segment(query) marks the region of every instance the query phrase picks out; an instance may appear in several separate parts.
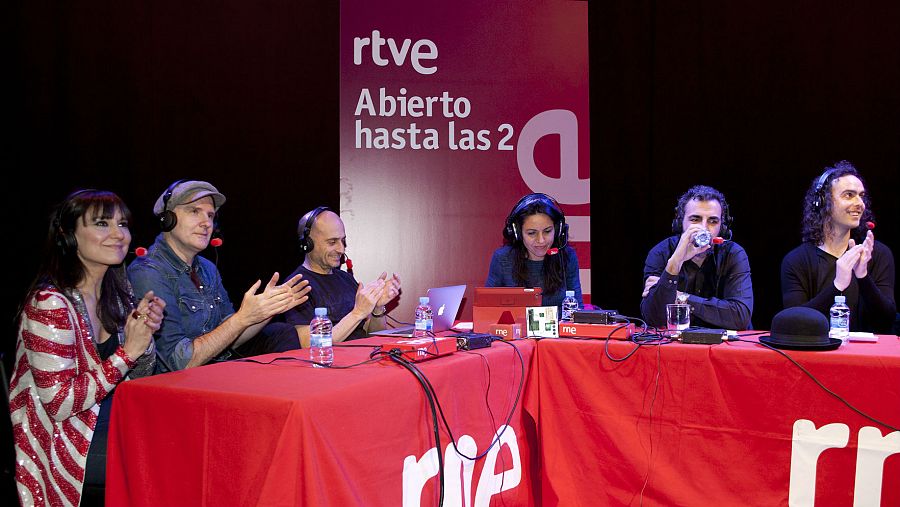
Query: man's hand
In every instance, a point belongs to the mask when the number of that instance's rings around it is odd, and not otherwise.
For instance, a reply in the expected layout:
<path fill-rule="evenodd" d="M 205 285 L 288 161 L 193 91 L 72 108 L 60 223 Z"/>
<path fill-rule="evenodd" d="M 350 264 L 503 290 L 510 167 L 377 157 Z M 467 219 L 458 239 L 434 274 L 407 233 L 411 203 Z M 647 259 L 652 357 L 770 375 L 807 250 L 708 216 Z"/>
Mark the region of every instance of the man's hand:
<path fill-rule="evenodd" d="M 673 276 L 679 274 L 682 264 L 698 255 L 704 253 L 712 247 L 711 243 L 699 248 L 694 246 L 692 241 L 694 234 L 705 229 L 701 224 L 692 224 L 683 232 L 675 249 L 666 266 L 666 271 Z"/>
<path fill-rule="evenodd" d="M 377 302 L 375 306 L 378 307 L 382 307 L 399 295 L 401 284 L 400 278 L 398 274 L 394 273 L 389 281 L 387 278 L 387 273 L 383 272 L 379 278 L 380 279 L 385 281 L 385 284 Z"/>
<path fill-rule="evenodd" d="M 276 271 L 260 294 L 255 294 L 261 284 L 260 280 L 253 284 L 244 295 L 241 305 L 236 315 L 240 317 L 242 324 L 246 327 L 259 323 L 273 316 L 284 312 L 308 300 L 308 294 L 311 289 L 306 279 L 301 281 L 302 275 L 297 275 L 281 285 L 276 285 L 279 279 L 279 275 Z"/>
<path fill-rule="evenodd" d="M 369 317 L 380 298 L 381 294 L 385 287 L 386 283 L 384 278 L 380 277 L 364 285 L 360 283 L 357 290 L 353 312 L 357 315 L 359 321 Z"/>
<path fill-rule="evenodd" d="M 650 275 L 645 282 L 644 291 L 643 289 L 642 297 L 647 297 L 651 288 L 655 286 L 658 282 L 660 278 L 659 276 Z"/>
<path fill-rule="evenodd" d="M 874 246 L 874 236 L 873 231 L 869 230 L 863 243 L 861 244 L 862 248 L 859 258 L 853 269 L 854 275 L 859 279 L 866 277 L 868 264 L 872 257 L 872 253 Z"/>
<path fill-rule="evenodd" d="M 836 261 L 836 272 L 834 282 L 835 288 L 839 291 L 844 291 L 849 285 L 852 280 L 852 276 L 864 250 L 864 244 L 856 245 L 853 239 L 850 239 L 848 250 Z"/>
<path fill-rule="evenodd" d="M 312 289 L 308 281 L 302 279 L 303 274 L 297 274 L 279 287 L 289 290 L 292 295 L 292 300 L 289 307 L 282 311 L 286 311 L 304 303 L 309 299 L 308 295 Z"/>

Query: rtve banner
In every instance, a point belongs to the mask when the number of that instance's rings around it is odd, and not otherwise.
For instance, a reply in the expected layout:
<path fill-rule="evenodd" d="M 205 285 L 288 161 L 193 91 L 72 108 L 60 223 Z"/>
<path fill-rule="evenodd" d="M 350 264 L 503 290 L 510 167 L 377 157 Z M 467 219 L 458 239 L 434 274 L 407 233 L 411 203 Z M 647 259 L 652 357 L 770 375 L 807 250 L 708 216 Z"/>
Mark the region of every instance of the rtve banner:
<path fill-rule="evenodd" d="M 466 283 L 470 302 L 474 287 L 484 285 L 492 251 L 503 243 L 501 232 L 508 212 L 524 193 L 544 192 L 559 200 L 570 226 L 570 243 L 578 253 L 583 293 L 590 295 L 590 189 L 587 2 L 562 0 L 535 2 L 442 2 L 342 0 L 340 65 L 341 79 L 341 213 L 347 229 L 349 257 L 353 258 L 356 276 L 363 284 L 384 271 L 400 273 L 404 285 L 401 306 L 392 314 L 399 319 L 411 318 L 418 297 L 430 287 Z M 464 304 L 463 319 L 471 318 L 471 303 Z"/>

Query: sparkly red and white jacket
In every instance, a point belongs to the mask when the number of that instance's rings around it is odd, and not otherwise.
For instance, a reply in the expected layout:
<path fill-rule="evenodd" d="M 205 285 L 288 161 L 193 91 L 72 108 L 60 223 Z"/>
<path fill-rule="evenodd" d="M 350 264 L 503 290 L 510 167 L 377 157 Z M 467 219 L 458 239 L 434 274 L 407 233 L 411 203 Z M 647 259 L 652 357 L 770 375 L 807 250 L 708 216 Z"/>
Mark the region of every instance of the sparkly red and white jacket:
<path fill-rule="evenodd" d="M 126 355 L 121 346 L 106 361 L 100 361 L 96 347 L 93 342 L 90 321 L 79 295 L 74 296 L 76 301 L 54 287 L 49 287 L 34 294 L 22 312 L 16 348 L 16 361 L 10 385 L 10 407 L 16 455 L 16 477 L 19 496 L 23 505 L 77 506 L 80 502 L 87 456 L 99 411 L 100 403 L 135 364 Z"/>

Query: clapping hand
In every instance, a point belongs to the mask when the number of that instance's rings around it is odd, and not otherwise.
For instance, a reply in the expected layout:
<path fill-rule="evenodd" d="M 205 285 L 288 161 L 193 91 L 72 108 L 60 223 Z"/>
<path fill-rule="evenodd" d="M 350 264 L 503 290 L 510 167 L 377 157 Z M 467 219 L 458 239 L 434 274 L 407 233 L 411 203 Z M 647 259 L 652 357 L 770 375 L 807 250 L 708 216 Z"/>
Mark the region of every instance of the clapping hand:
<path fill-rule="evenodd" d="M 867 273 L 868 264 L 872 257 L 872 253 L 874 246 L 874 234 L 870 229 L 866 235 L 865 239 L 861 245 L 860 255 L 856 263 L 853 268 L 854 275 L 859 279 L 866 277 Z M 853 241 L 851 238 L 850 242 L 851 248 L 853 245 Z"/>
<path fill-rule="evenodd" d="M 395 272 L 389 280 L 387 278 L 387 272 L 383 272 L 378 279 L 384 280 L 385 284 L 378 300 L 375 306 L 380 307 L 384 306 L 398 296 L 400 292 L 401 285 L 400 276 Z"/>
<path fill-rule="evenodd" d="M 284 312 L 308 300 L 308 294 L 311 289 L 307 280 L 302 280 L 302 274 L 298 274 L 281 285 L 276 285 L 279 279 L 279 273 L 275 272 L 260 294 L 256 293 L 261 284 L 261 280 L 257 280 L 244 294 L 241 306 L 238 312 L 242 317 L 246 326 L 254 325 L 276 315 Z"/>
<path fill-rule="evenodd" d="M 361 320 L 371 314 L 377 303 L 380 299 L 387 284 L 384 277 L 380 277 L 364 285 L 360 283 L 356 292 L 354 310 L 361 318 Z"/>
<path fill-rule="evenodd" d="M 127 356 L 133 360 L 137 359 L 148 349 L 154 333 L 160 329 L 164 315 L 165 301 L 155 296 L 153 291 L 148 291 L 129 316 L 125 325 L 125 336 L 123 348 Z"/>

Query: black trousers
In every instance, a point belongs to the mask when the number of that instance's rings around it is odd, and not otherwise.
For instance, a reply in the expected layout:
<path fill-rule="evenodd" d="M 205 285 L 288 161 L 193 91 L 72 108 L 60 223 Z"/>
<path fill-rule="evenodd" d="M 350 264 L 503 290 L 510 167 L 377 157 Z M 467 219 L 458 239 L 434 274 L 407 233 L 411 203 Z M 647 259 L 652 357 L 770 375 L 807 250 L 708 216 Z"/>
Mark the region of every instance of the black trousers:
<path fill-rule="evenodd" d="M 114 390 L 101 402 L 99 416 L 96 424 L 86 460 L 85 473 L 81 504 L 82 507 L 96 506 L 103 507 L 105 498 L 105 490 L 107 447 L 109 425 L 114 396 Z"/>

